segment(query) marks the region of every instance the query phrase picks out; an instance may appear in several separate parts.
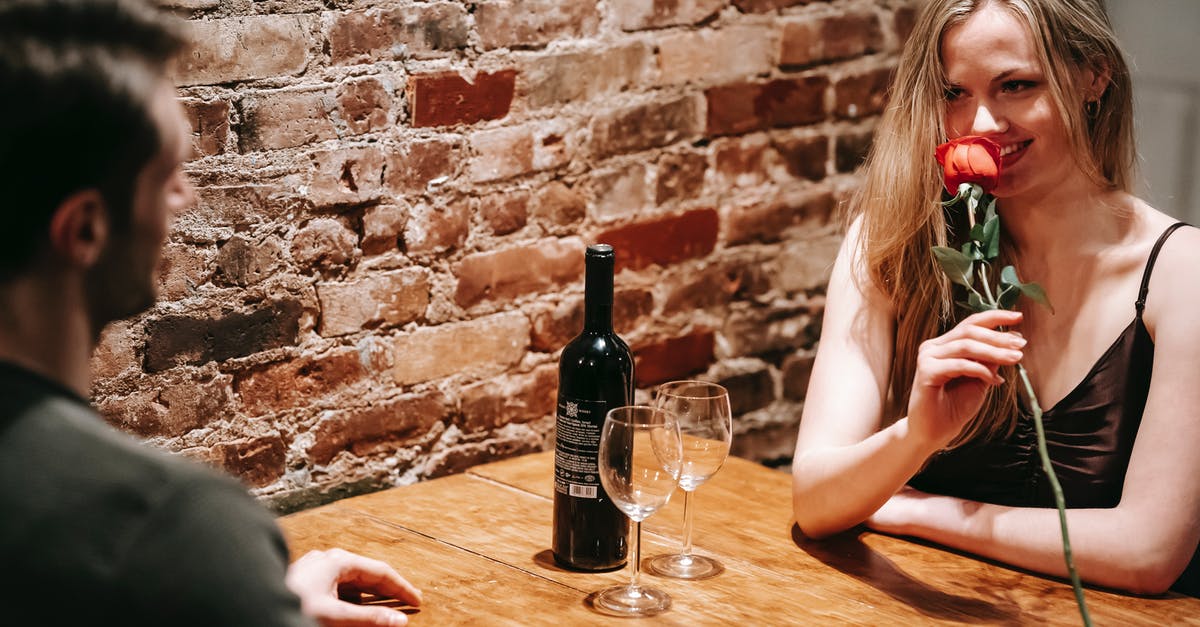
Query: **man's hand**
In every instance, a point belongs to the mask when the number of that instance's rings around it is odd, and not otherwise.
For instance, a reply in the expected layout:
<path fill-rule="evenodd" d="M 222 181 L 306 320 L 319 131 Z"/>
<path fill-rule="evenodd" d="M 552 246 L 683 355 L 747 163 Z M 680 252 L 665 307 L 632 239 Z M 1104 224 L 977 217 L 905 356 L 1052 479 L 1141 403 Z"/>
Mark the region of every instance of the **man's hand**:
<path fill-rule="evenodd" d="M 303 613 L 319 621 L 324 627 L 367 627 L 407 625 L 407 614 L 386 607 L 357 605 L 339 599 L 339 585 L 357 591 L 393 598 L 417 607 L 421 600 L 421 592 L 402 577 L 388 564 L 339 549 L 326 551 L 311 551 L 289 566 L 286 577 L 286 586 L 300 598 Z"/>

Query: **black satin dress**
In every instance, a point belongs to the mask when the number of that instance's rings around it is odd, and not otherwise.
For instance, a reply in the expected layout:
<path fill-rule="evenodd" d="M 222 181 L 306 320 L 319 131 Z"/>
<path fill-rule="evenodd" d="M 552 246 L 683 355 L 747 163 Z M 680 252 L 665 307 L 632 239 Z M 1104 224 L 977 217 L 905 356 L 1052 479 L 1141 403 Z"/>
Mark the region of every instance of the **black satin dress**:
<path fill-rule="evenodd" d="M 1120 502 L 1124 479 L 1147 398 L 1152 372 L 1154 345 L 1142 319 L 1151 273 L 1159 250 L 1169 235 L 1184 224 L 1179 222 L 1166 230 L 1154 245 L 1144 271 L 1134 319 L 1093 366 L 1080 383 L 1043 416 L 1048 452 L 1068 508 L 1112 508 Z M 914 488 L 926 492 L 1015 507 L 1056 507 L 1051 486 L 1042 470 L 1032 415 L 1023 406 L 1014 431 L 1009 437 L 971 443 L 936 455 L 909 483 Z M 1200 551 L 1196 551 L 1187 569 L 1171 589 L 1200 597 Z"/>

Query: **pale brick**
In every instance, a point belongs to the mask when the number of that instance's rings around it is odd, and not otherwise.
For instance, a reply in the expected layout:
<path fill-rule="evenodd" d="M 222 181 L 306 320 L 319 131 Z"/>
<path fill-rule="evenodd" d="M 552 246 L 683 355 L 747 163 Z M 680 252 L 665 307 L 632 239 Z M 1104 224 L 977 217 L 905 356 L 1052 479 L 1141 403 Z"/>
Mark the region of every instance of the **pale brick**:
<path fill-rule="evenodd" d="M 600 19 L 597 3 L 575 0 L 484 0 L 476 4 L 475 13 L 476 28 L 484 49 L 504 47 L 524 47 L 544 45 L 558 39 L 572 39 L 596 34 Z"/>
<path fill-rule="evenodd" d="M 592 124 L 592 153 L 601 157 L 668 145 L 677 141 L 694 138 L 701 132 L 703 124 L 701 102 L 696 96 L 688 95 L 672 99 L 646 103 L 626 108 L 596 119 Z"/>
<path fill-rule="evenodd" d="M 289 361 L 274 363 L 240 375 L 235 385 L 245 411 L 253 415 L 260 415 L 310 405 L 345 389 L 366 378 L 368 374 L 358 351 L 353 348 L 339 348 L 320 355 L 309 355 Z"/>
<path fill-rule="evenodd" d="M 526 294 L 539 292 L 558 285 L 576 281 L 582 276 L 585 243 L 577 237 L 562 240 L 546 239 L 522 246 L 473 254 L 464 258 L 457 270 L 458 284 L 455 295 L 456 302 L 463 307 L 469 307 L 484 300 L 505 301 Z"/>
<path fill-rule="evenodd" d="M 376 8 L 358 12 L 326 14 L 325 34 L 332 63 L 339 65 L 366 63 L 374 61 L 400 59 L 410 56 L 417 58 L 430 58 L 467 46 L 469 32 L 465 7 L 456 2 L 436 2 L 425 5 L 413 5 L 407 2 L 405 6 Z"/>
<path fill-rule="evenodd" d="M 457 202 L 446 206 L 433 206 L 422 203 L 413 208 L 405 225 L 403 239 L 405 251 L 411 254 L 421 254 L 440 253 L 461 247 L 465 241 L 469 230 L 469 217 L 466 202 Z"/>
<path fill-rule="evenodd" d="M 135 349 L 135 338 L 133 330 L 129 322 L 119 321 L 108 324 L 103 330 L 91 358 L 91 371 L 96 379 L 112 378 L 139 366 Z"/>
<path fill-rule="evenodd" d="M 213 274 L 212 265 L 214 254 L 210 248 L 172 242 L 164 246 L 159 267 L 159 299 L 166 301 L 174 301 L 193 295 L 198 287 L 211 279 Z"/>
<path fill-rule="evenodd" d="M 778 39 L 775 29 L 769 25 L 757 26 L 736 26 L 715 30 L 708 29 L 675 33 L 661 37 L 658 42 L 658 62 L 662 84 L 690 83 L 717 84 L 767 73 L 776 65 L 776 52 L 778 48 Z"/>
<path fill-rule="evenodd" d="M 302 73 L 307 64 L 312 18 L 304 15 L 267 15 L 187 22 L 187 37 L 194 45 L 178 62 L 178 83 L 182 85 L 218 84 Z"/>
<path fill-rule="evenodd" d="M 539 187 L 533 200 L 531 211 L 531 216 L 562 226 L 571 226 L 579 223 L 586 214 L 586 202 L 579 192 L 560 181 L 555 180 Z"/>
<path fill-rule="evenodd" d="M 406 208 L 390 204 L 372 206 L 364 212 L 362 219 L 362 228 L 363 232 L 361 247 L 363 253 L 369 255 L 380 254 L 398 249 L 399 241 L 404 231 L 408 218 L 408 212 Z"/>
<path fill-rule="evenodd" d="M 564 103 L 580 103 L 602 96 L 614 94 L 645 82 L 651 66 L 652 52 L 648 43 L 636 42 L 607 50 L 564 53 L 524 57 L 517 80 L 518 93 L 529 107 L 537 108 Z"/>
<path fill-rule="evenodd" d="M 385 158 L 379 146 L 346 147 L 312 153 L 310 157 L 312 166 L 308 173 L 309 179 L 306 196 L 317 206 L 357 205 L 381 199 L 384 187 L 383 181 L 385 166 Z"/>
<path fill-rule="evenodd" d="M 337 101 L 330 91 L 323 89 L 304 89 L 300 90 L 280 90 L 256 93 L 242 98 L 240 109 L 242 122 L 239 126 L 239 149 L 243 152 L 288 148 L 338 137 L 338 132 L 331 114 L 337 106 Z"/>
<path fill-rule="evenodd" d="M 220 279 L 227 284 L 246 286 L 262 281 L 276 272 L 282 265 L 283 243 L 275 236 L 270 236 L 258 241 L 254 241 L 239 235 L 232 238 L 218 249 L 216 263 Z"/>
<path fill-rule="evenodd" d="M 808 239 L 790 242 L 777 259 L 778 275 L 777 283 L 782 290 L 789 292 L 798 292 L 820 288 L 826 285 L 841 242 L 840 235 L 835 234 L 817 239 Z"/>
<path fill-rule="evenodd" d="M 427 270 L 413 268 L 399 271 L 378 274 L 352 282 L 317 284 L 317 295 L 321 309 L 320 334 L 327 337 L 349 334 L 368 328 L 399 326 L 422 317 L 429 302 L 430 283 Z"/>
<path fill-rule="evenodd" d="M 478 132 L 471 136 L 471 145 L 476 154 L 469 164 L 471 181 L 476 182 L 487 182 L 559 167 L 569 162 L 575 151 L 575 137 L 565 120 L 546 120 L 514 127 L 508 127 Z"/>
<path fill-rule="evenodd" d="M 452 323 L 420 329 L 397 337 L 393 345 L 393 379 L 397 385 L 408 385 L 457 374 L 469 377 L 479 377 L 497 374 L 517 363 L 527 351 L 530 339 L 530 325 L 526 316 L 516 311 L 463 322 Z"/>
<path fill-rule="evenodd" d="M 677 25 L 695 24 L 710 18 L 729 4 L 729 0 L 611 0 L 610 4 L 613 15 L 617 16 L 621 28 L 628 31 Z"/>
<path fill-rule="evenodd" d="M 647 167 L 639 162 L 617 170 L 593 174 L 591 186 L 595 195 L 592 211 L 593 216 L 599 221 L 611 221 L 621 217 L 637 215 L 652 203 L 654 190 Z"/>
<path fill-rule="evenodd" d="M 331 218 L 319 218 L 311 221 L 298 231 L 293 238 L 291 249 L 291 257 L 303 269 L 326 270 L 332 268 L 347 266 L 357 260 L 359 253 L 356 247 L 357 237 L 355 233 L 339 221 Z"/>

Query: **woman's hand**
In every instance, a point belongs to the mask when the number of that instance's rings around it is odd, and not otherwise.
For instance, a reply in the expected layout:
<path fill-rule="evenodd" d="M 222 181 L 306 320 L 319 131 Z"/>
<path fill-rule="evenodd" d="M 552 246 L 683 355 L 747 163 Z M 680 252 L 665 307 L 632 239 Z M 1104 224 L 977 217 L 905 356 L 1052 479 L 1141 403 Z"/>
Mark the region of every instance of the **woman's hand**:
<path fill-rule="evenodd" d="M 996 327 L 1017 325 L 1023 319 L 1020 311 L 992 310 L 970 315 L 947 333 L 925 342 L 920 346 L 908 409 L 908 433 L 936 451 L 951 442 L 981 407 L 988 387 L 1001 384 L 1004 380 L 996 373 L 999 366 L 1016 364 L 1022 359 L 1025 340 L 1015 333 L 997 331 Z"/>
<path fill-rule="evenodd" d="M 328 551 L 311 551 L 289 566 L 286 577 L 287 587 L 300 598 L 303 613 L 319 621 L 325 627 L 356 627 L 395 626 L 407 624 L 407 614 L 386 607 L 358 605 L 339 599 L 339 589 L 366 592 L 399 600 L 413 606 L 420 605 L 421 592 L 401 576 L 388 564 L 340 549 L 333 549 Z"/>

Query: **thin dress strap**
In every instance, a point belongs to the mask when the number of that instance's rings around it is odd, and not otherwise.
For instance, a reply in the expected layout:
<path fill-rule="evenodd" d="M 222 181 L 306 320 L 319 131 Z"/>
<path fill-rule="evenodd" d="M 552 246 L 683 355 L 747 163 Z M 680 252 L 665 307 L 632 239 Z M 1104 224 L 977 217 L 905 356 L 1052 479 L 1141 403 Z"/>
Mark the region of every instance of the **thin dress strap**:
<path fill-rule="evenodd" d="M 1149 282 L 1155 262 L 1161 248 L 1167 239 L 1174 231 L 1183 226 L 1187 226 L 1187 222 L 1177 222 L 1166 229 L 1160 236 L 1155 243 L 1150 254 L 1145 267 L 1137 300 L 1135 304 L 1138 319 L 1142 316 L 1145 305 L 1149 287 Z"/>

